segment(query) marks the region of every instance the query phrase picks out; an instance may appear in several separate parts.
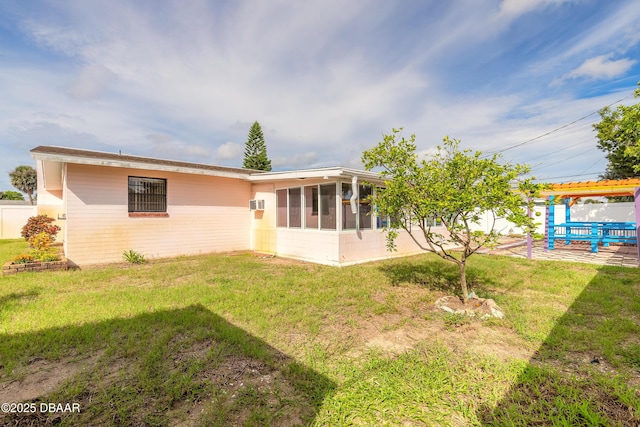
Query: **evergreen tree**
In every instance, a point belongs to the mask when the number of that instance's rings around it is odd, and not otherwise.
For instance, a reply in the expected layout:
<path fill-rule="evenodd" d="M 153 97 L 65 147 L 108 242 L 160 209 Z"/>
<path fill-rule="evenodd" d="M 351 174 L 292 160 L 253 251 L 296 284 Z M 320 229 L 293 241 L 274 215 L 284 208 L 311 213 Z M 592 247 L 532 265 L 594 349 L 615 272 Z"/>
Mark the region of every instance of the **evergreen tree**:
<path fill-rule="evenodd" d="M 261 127 L 259 123 L 256 120 L 249 131 L 248 139 L 245 145 L 243 168 L 267 171 L 271 171 L 271 161 L 268 159 L 267 154 L 266 145 Z"/>

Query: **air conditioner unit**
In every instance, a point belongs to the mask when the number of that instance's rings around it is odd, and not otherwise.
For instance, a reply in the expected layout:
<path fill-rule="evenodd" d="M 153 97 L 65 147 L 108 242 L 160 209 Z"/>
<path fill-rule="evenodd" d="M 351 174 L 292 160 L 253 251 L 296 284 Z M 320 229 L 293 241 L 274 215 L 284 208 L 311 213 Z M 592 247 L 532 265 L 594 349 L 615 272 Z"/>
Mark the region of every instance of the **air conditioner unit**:
<path fill-rule="evenodd" d="M 260 199 L 249 200 L 249 206 L 251 211 L 262 210 L 264 210 L 264 200 Z"/>

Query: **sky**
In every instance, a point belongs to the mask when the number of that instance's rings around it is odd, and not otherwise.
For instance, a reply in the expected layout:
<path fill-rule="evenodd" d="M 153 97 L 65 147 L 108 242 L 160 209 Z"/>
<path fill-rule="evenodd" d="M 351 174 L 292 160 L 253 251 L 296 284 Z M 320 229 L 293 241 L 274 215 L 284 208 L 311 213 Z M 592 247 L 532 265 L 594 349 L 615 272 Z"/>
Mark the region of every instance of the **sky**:
<path fill-rule="evenodd" d="M 242 165 L 244 146 L 252 122 L 260 122 L 274 170 L 341 166 L 362 168 L 361 153 L 377 144 L 393 128 L 403 128 L 406 137 L 414 133 L 420 154 L 432 153 L 446 135 L 461 140 L 462 148 L 502 154 L 504 161 L 529 164 L 535 177 L 549 183 L 596 179 L 607 163 L 591 125 L 600 121 L 598 111 L 606 105 L 634 104 L 633 92 L 640 79 L 640 7 L 635 0 L 324 0 L 318 1 L 266 0 L 90 0 L 0 0 L 0 191 L 12 189 L 7 174 L 18 165 L 36 165 L 28 150 L 40 145 L 52 145 L 237 167 Z"/>

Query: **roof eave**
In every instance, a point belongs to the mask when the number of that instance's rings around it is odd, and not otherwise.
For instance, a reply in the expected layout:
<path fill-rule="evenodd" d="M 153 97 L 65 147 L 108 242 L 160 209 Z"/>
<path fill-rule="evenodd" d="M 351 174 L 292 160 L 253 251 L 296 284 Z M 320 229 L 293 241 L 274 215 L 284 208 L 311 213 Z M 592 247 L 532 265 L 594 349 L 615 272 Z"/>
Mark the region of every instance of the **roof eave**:
<path fill-rule="evenodd" d="M 131 160 L 116 160 L 97 157 L 76 156 L 67 154 L 61 154 L 45 153 L 31 150 L 31 156 L 36 160 L 64 163 L 79 164 L 97 166 L 113 167 L 137 169 L 179 173 L 185 173 L 248 180 L 251 172 L 243 173 L 239 173 L 221 170 L 164 164 L 148 162 L 138 162 Z"/>
<path fill-rule="evenodd" d="M 331 168 L 305 169 L 289 171 L 269 172 L 258 174 L 252 174 L 249 179 L 253 182 L 269 182 L 282 181 L 294 179 L 318 179 L 316 178 L 330 179 L 351 178 L 356 176 L 360 179 L 375 183 L 382 183 L 383 181 L 377 173 L 341 167 L 329 167 Z"/>

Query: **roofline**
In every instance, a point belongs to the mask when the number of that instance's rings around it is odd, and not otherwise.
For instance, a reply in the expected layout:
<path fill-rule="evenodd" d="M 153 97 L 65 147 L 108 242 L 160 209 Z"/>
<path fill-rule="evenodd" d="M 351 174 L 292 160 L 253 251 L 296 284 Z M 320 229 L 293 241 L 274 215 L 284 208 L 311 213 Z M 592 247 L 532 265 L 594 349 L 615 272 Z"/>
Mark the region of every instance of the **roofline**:
<path fill-rule="evenodd" d="M 546 196 L 559 196 L 570 197 L 593 196 L 607 196 L 634 195 L 635 188 L 640 187 L 640 179 L 636 178 L 630 178 L 626 179 L 577 182 L 573 182 L 557 184 L 551 184 L 551 188 L 540 191 L 540 194 Z"/>
<path fill-rule="evenodd" d="M 368 180 L 380 183 L 384 182 L 378 173 L 350 168 L 342 167 L 327 167 L 325 168 L 306 169 L 274 172 L 267 172 L 259 174 L 252 174 L 249 179 L 253 182 L 278 181 L 290 179 L 337 178 L 351 178 L 355 176 L 363 180 Z"/>
<path fill-rule="evenodd" d="M 99 166 L 128 168 L 216 176 L 240 179 L 255 182 L 280 181 L 291 179 L 336 178 L 351 178 L 355 176 L 363 180 L 381 184 L 383 181 L 378 173 L 350 168 L 342 167 L 331 167 L 271 172 L 267 172 L 249 169 L 226 167 L 130 155 L 119 154 L 94 150 L 86 150 L 56 146 L 39 146 L 29 151 L 35 160 L 50 162 L 80 164 Z"/>
<path fill-rule="evenodd" d="M 120 154 L 91 150 L 83 150 L 65 147 L 53 146 L 39 146 L 29 151 L 35 160 L 63 163 L 84 164 L 98 166 L 116 167 L 195 174 L 215 176 L 248 180 L 250 175 L 262 173 L 256 170 L 218 166 L 187 162 Z"/>

